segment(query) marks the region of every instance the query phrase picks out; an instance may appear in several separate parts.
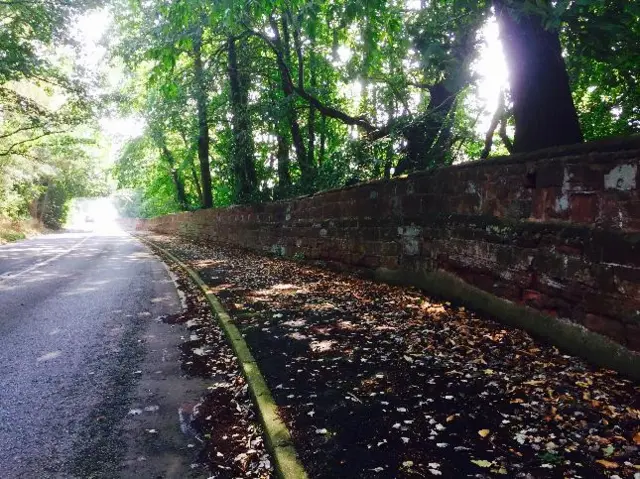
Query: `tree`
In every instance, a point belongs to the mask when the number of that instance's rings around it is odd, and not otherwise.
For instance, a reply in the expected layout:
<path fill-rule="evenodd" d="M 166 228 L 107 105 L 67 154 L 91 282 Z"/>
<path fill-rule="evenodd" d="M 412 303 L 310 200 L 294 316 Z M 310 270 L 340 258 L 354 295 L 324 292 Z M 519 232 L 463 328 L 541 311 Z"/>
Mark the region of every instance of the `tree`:
<path fill-rule="evenodd" d="M 237 40 L 233 37 L 229 37 L 227 46 L 230 101 L 232 117 L 233 144 L 232 157 L 232 168 L 234 175 L 234 198 L 238 203 L 250 202 L 256 190 L 256 176 L 254 164 L 254 145 L 248 105 L 248 90 L 249 76 L 247 67 L 241 67 L 241 58 L 246 58 L 246 39 Z"/>
<path fill-rule="evenodd" d="M 106 193 L 105 179 L 100 172 L 100 155 L 95 151 L 99 140 L 93 120 L 93 111 L 85 90 L 88 81 L 74 79 L 81 69 L 73 56 L 64 53 L 75 46 L 67 28 L 75 19 L 99 2 L 84 0 L 53 0 L 46 2 L 16 1 L 1 2 L 2 27 L 0 34 L 3 50 L 0 66 L 0 109 L 2 120 L 0 124 L 0 220 L 8 217 L 13 220 L 25 219 L 30 216 L 50 227 L 59 227 L 64 223 L 68 202 L 74 195 L 89 195 Z"/>
<path fill-rule="evenodd" d="M 194 79 L 194 93 L 197 107 L 198 123 L 198 155 L 200 166 L 200 175 L 202 183 L 202 207 L 209 208 L 213 206 L 213 202 L 209 158 L 209 130 L 208 115 L 207 111 L 208 105 L 202 58 L 202 30 L 199 25 L 195 27 L 194 37 L 192 41 L 193 47 L 192 53 L 193 57 Z"/>
<path fill-rule="evenodd" d="M 140 161 L 142 198 L 149 206 L 144 213 L 210 204 L 204 193 L 209 190 L 216 206 L 283 198 L 360 181 L 440 167 L 455 161 L 490 157 L 495 138 L 500 153 L 529 150 L 581 140 L 579 119 L 591 139 L 612 132 L 630 133 L 638 129 L 636 52 L 621 54 L 625 30 L 633 45 L 639 43 L 638 8 L 610 0 L 582 0 L 578 2 L 550 2 L 526 0 L 424 0 L 420 2 L 372 0 L 220 2 L 145 0 L 113 0 L 119 2 L 118 17 L 119 43 L 114 49 L 132 71 L 125 104 L 161 128 L 174 168 L 170 168 L 164 148 L 146 147 L 144 155 L 132 155 L 126 162 Z M 497 14 L 511 72 L 511 88 L 506 90 L 488 131 L 477 131 L 483 108 L 476 100 L 478 81 L 474 69 L 485 24 Z M 604 50 L 590 35 L 606 31 Z"/>
<path fill-rule="evenodd" d="M 548 147 L 581 142 L 583 138 L 572 96 L 558 32 L 550 28 L 545 28 L 543 16 L 547 10 L 539 8 L 527 0 L 510 1 L 506 0 L 495 0 L 494 4 L 500 25 L 503 45 L 509 69 L 510 79 L 510 92 L 513 103 L 513 112 L 516 130 L 513 148 L 514 152 L 525 152 Z"/>
<path fill-rule="evenodd" d="M 615 0 L 588 0 L 590 1 L 573 2 L 556 16 L 561 26 L 561 38 L 567 53 L 565 58 L 580 122 L 585 138 L 590 140 L 607 136 L 626 135 L 640 132 L 640 87 L 638 73 L 640 62 L 640 4 L 636 2 L 622 2 Z"/>

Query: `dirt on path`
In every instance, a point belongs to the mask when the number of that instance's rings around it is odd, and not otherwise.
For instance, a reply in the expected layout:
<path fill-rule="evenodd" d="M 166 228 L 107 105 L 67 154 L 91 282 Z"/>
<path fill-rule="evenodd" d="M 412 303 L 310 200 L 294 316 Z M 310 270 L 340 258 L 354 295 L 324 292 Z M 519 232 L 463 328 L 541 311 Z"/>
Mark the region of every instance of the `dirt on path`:
<path fill-rule="evenodd" d="M 162 361 L 168 360 L 166 354 L 177 355 L 182 375 L 192 381 L 198 378 L 203 385 L 196 399 L 188 402 L 189 391 L 179 387 L 172 393 L 182 401 L 177 409 L 180 431 L 192 439 L 189 446 L 198 452 L 192 465 L 193 472 L 203 478 L 229 479 L 237 477 L 267 479 L 273 477 L 273 463 L 264 443 L 263 433 L 236 358 L 202 293 L 179 267 L 169 264 L 173 280 L 177 285 L 183 307 L 182 313 L 163 318 L 163 322 L 184 327 L 184 334 L 178 344 L 164 350 Z M 171 464 L 164 464 L 162 477 L 170 477 Z M 133 415 L 143 413 L 146 409 L 132 410 Z M 134 470 L 136 460 L 132 457 L 129 463 Z"/>
<path fill-rule="evenodd" d="M 580 360 L 532 339 L 527 333 L 510 328 L 458 306 L 431 298 L 416 290 L 380 284 L 349 274 L 333 272 L 307 264 L 263 256 L 227 246 L 188 243 L 168 236 L 148 236 L 196 269 L 232 316 L 248 342 L 293 435 L 297 449 L 311 477 L 323 478 L 432 477 L 507 477 L 540 478 L 583 477 L 640 478 L 640 386 L 611 371 L 594 368 Z"/>

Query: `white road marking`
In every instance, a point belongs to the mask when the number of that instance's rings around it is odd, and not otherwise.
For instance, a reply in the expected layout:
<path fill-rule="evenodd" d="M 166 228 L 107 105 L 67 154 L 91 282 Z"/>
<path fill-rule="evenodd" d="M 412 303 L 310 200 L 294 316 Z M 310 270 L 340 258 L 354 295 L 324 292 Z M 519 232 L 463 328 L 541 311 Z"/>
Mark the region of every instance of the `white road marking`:
<path fill-rule="evenodd" d="M 78 242 L 73 245 L 68 249 L 49 258 L 27 268 L 17 273 L 13 274 L 10 272 L 0 275 L 0 282 L 9 279 L 14 279 L 43 266 L 71 252 L 91 237 L 93 235 L 88 235 Z"/>
<path fill-rule="evenodd" d="M 36 362 L 46 361 L 57 358 L 58 357 L 62 354 L 62 351 L 58 350 L 48 353 L 47 353 L 37 358 Z"/>

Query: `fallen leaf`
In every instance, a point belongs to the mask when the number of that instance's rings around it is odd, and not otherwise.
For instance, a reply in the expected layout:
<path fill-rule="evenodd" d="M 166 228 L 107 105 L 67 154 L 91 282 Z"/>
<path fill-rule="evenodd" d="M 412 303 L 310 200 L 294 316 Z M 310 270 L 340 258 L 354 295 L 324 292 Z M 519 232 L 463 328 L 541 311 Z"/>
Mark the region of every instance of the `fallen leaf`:
<path fill-rule="evenodd" d="M 540 385 L 545 383 L 545 381 L 541 380 L 528 380 L 530 381 L 526 381 L 522 384 L 534 386 Z"/>
<path fill-rule="evenodd" d="M 598 463 L 607 469 L 614 469 L 619 467 L 619 465 L 615 462 L 602 459 L 594 462 Z"/>
<path fill-rule="evenodd" d="M 484 438 L 485 437 L 488 435 L 489 435 L 490 431 L 489 429 L 481 429 L 483 430 L 479 430 L 478 433 L 480 436 Z"/>
<path fill-rule="evenodd" d="M 605 457 L 608 457 L 612 455 L 615 451 L 613 445 L 610 445 L 603 449 L 603 450 Z"/>
<path fill-rule="evenodd" d="M 491 467 L 492 463 L 492 462 L 485 460 L 471 460 L 471 462 L 479 466 L 480 467 L 487 468 Z"/>

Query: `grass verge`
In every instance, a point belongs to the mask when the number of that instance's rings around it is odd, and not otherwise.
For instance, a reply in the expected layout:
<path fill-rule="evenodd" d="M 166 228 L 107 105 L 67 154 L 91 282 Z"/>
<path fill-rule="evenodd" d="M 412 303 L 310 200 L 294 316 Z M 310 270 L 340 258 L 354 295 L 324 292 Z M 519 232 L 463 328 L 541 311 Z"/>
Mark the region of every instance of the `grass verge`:
<path fill-rule="evenodd" d="M 33 220 L 17 221 L 7 219 L 0 217 L 0 244 L 3 244 L 22 240 L 30 236 L 37 234 L 43 230 L 42 225 Z"/>

